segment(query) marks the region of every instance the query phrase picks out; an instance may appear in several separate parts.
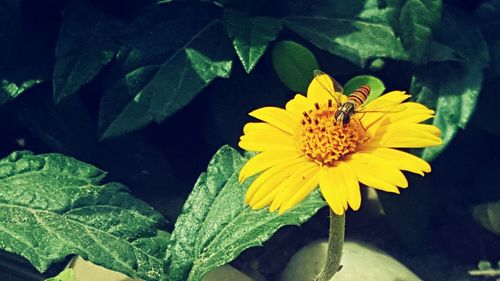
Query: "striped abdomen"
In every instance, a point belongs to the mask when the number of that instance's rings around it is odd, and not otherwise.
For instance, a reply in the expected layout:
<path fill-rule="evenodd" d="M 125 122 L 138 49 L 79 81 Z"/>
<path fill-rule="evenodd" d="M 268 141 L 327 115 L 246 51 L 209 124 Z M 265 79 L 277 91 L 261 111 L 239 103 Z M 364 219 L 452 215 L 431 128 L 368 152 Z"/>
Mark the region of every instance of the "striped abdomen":
<path fill-rule="evenodd" d="M 350 101 L 357 105 L 355 106 L 357 107 L 363 104 L 366 100 L 370 94 L 371 89 L 369 85 L 365 85 L 360 87 L 351 93 L 348 97 L 348 101 Z"/>

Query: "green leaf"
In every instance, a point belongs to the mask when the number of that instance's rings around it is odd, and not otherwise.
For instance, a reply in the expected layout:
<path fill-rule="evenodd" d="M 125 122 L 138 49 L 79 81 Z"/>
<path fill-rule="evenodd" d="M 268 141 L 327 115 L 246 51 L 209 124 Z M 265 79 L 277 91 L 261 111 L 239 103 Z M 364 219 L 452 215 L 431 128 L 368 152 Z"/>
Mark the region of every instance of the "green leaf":
<path fill-rule="evenodd" d="M 371 89 L 370 95 L 365 102 L 366 104 L 379 97 L 383 93 L 385 89 L 385 85 L 381 80 L 376 77 L 368 75 L 361 75 L 353 78 L 346 82 L 344 86 L 344 94 L 348 95 L 360 87 L 364 85 L 370 85 Z"/>
<path fill-rule="evenodd" d="M 478 26 L 475 22 L 474 19 L 464 12 L 451 6 L 445 6 L 442 15 L 442 19 L 440 23 L 436 28 L 433 34 L 434 40 L 439 43 L 452 49 L 465 63 L 477 65 L 478 67 L 483 68 L 487 66 L 489 61 L 488 49 L 484 38 Z"/>
<path fill-rule="evenodd" d="M 480 260 L 478 263 L 477 268 L 480 270 L 490 270 L 492 269 L 492 265 L 491 262 L 490 262 L 486 260 Z"/>
<path fill-rule="evenodd" d="M 474 13 L 474 16 L 479 25 L 484 36 L 488 44 L 490 57 L 490 66 L 496 75 L 500 75 L 500 35 L 498 31 L 500 28 L 500 24 L 499 20 L 500 14 L 500 0 L 491 0 L 482 3 L 477 9 Z"/>
<path fill-rule="evenodd" d="M 20 1 L 14 0 L 0 1 L 0 36 L 2 39 L 0 46 L 0 106 L 18 97 L 24 92 L 48 79 L 50 75 L 51 60 L 49 47 L 51 35 L 44 23 L 35 27 L 23 21 L 23 16 Z M 44 35 L 39 39 L 40 34 Z"/>
<path fill-rule="evenodd" d="M 76 281 L 76 277 L 74 271 L 70 268 L 68 268 L 63 271 L 56 276 L 52 278 L 47 279 L 44 281 Z"/>
<path fill-rule="evenodd" d="M 15 81 L 3 80 L 0 81 L 1 85 L 0 86 L 0 106 L 4 105 L 9 101 L 14 99 L 27 90 L 38 84 L 42 83 L 45 80 L 41 79 L 31 79 L 33 80 L 21 81 L 16 83 Z"/>
<path fill-rule="evenodd" d="M 111 176 L 110 180 L 121 182 L 135 189 L 135 194 L 147 200 L 156 207 L 161 207 L 162 203 L 157 194 L 153 194 L 150 190 L 159 188 L 165 192 L 177 188 L 179 184 L 174 176 L 172 171 L 173 167 L 156 145 L 152 143 L 151 139 L 141 134 L 133 134 L 121 137 L 117 139 L 101 142 L 96 139 L 97 133 L 97 125 L 87 106 L 80 100 L 78 95 L 69 97 L 55 106 L 51 98 L 52 93 L 41 88 L 39 92 L 34 89 L 33 94 L 20 101 L 17 111 L 21 123 L 35 137 L 54 152 L 58 152 L 98 166 L 109 172 Z M 75 130 L 75 124 L 78 124 L 78 130 Z"/>
<path fill-rule="evenodd" d="M 93 79 L 100 71 L 100 70 L 112 60 L 118 48 L 118 43 L 115 36 L 118 30 L 119 24 L 117 20 L 101 13 L 81 0 L 71 5 L 65 10 L 55 53 L 56 59 L 53 78 L 54 98 L 56 103 L 71 95 L 75 94 L 81 87 Z"/>
<path fill-rule="evenodd" d="M 319 193 L 315 192 L 303 202 L 293 209 L 280 216 L 276 213 L 270 213 L 267 209 L 255 210 L 250 209 L 244 202 L 244 195 L 249 184 L 247 180 L 242 186 L 238 182 L 238 172 L 247 159 L 231 148 L 226 146 L 220 149 L 211 160 L 206 173 L 201 174 L 176 223 L 172 238 L 172 242 L 168 249 L 170 263 L 168 269 L 168 280 L 185 280 L 194 281 L 201 280 L 202 276 L 212 269 L 227 263 L 234 259 L 244 250 L 250 247 L 259 246 L 281 227 L 287 225 L 298 225 L 309 219 L 317 210 L 325 205 Z"/>
<path fill-rule="evenodd" d="M 436 28 L 435 37 L 436 41 L 451 48 L 465 60 L 461 62 L 447 62 L 432 64 L 419 68 L 414 74 L 410 93 L 417 95 L 417 101 L 425 104 L 437 112 L 432 123 L 442 130 L 443 145 L 423 149 L 422 157 L 429 161 L 435 159 L 446 147 L 453 138 L 459 128 L 464 129 L 468 123 L 475 110 L 477 99 L 482 86 L 483 70 L 488 62 L 488 54 L 485 42 L 478 28 L 469 16 L 463 12 L 449 7 L 443 11 L 442 24 Z"/>
<path fill-rule="evenodd" d="M 1 223 L 0 242 L 1 249 L 24 256 L 40 271 L 45 271 L 50 264 L 60 261 L 68 255 L 77 254 L 94 263 L 126 274 L 134 278 L 142 278 L 146 280 L 163 280 L 165 252 L 151 251 L 152 245 L 165 234 L 158 230 L 163 222 L 161 215 L 143 202 L 129 195 L 125 186 L 117 183 L 100 184 L 106 173 L 97 168 L 74 159 L 58 154 L 46 154 L 34 155 L 28 152 L 15 152 L 0 161 L 0 219 Z M 144 248 L 145 243 L 150 246 Z"/>
<path fill-rule="evenodd" d="M 473 217 L 475 221 L 486 229 L 495 234 L 500 236 L 500 201 L 492 202 L 478 205 L 473 208 Z"/>
<path fill-rule="evenodd" d="M 427 47 L 426 54 L 426 60 L 429 62 L 435 62 L 458 61 L 464 61 L 464 58 L 459 56 L 454 49 L 444 44 L 436 42 L 437 41 L 431 41 Z"/>
<path fill-rule="evenodd" d="M 432 35 L 432 29 L 440 19 L 442 4 L 442 0 L 405 0 L 398 12 L 398 19 L 397 23 L 400 30 L 402 43 L 407 51 L 411 61 L 417 63 L 422 63 L 426 61 L 426 50 Z"/>
<path fill-rule="evenodd" d="M 275 39 L 281 29 L 281 21 L 277 19 L 268 17 L 262 17 L 250 18 L 246 14 L 233 10 L 226 10 L 224 17 L 226 21 L 226 29 L 229 37 L 233 39 L 233 46 L 246 72 L 250 73 L 264 53 L 269 43 Z"/>
<path fill-rule="evenodd" d="M 280 80 L 290 89 L 298 92 L 305 93 L 309 84 L 313 78 L 313 71 L 320 68 L 313 53 L 303 46 L 293 41 L 281 41 L 275 45 L 272 52 L 273 66 Z"/>
<path fill-rule="evenodd" d="M 221 22 L 217 20 L 211 21 L 189 40 L 186 45 L 179 49 L 166 61 L 161 66 L 158 71 L 148 84 L 141 91 L 146 96 L 151 95 L 151 102 L 149 107 L 149 111 L 153 116 L 156 122 L 161 122 L 168 117 L 187 104 L 204 88 L 213 80 L 218 77 L 228 78 L 232 67 L 232 56 L 227 38 L 223 33 Z"/>
<path fill-rule="evenodd" d="M 98 124 L 99 129 L 102 140 L 111 138 L 126 134 L 130 132 L 141 128 L 150 123 L 153 119 L 152 115 L 148 113 L 149 105 L 151 100 L 151 96 L 145 94 L 142 90 L 154 76 L 158 70 L 159 66 L 149 65 L 151 66 L 140 67 L 128 73 L 117 83 L 111 86 L 104 94 L 101 100 Z"/>
<path fill-rule="evenodd" d="M 421 69 L 414 74 L 410 93 L 417 95 L 417 101 L 425 104 L 436 111 L 435 117 L 433 120 L 433 124 L 442 130 L 443 145 L 425 148 L 420 155 L 427 161 L 431 161 L 437 157 L 446 147 L 455 136 L 459 127 L 464 130 L 475 109 L 477 99 L 481 88 L 483 76 L 481 69 L 477 67 L 448 64 L 442 65 L 434 65 L 427 67 Z"/>
<path fill-rule="evenodd" d="M 124 39 L 128 47 L 119 52 L 116 64 L 111 66 L 112 70 L 107 78 L 109 87 L 104 94 L 100 110 L 99 124 L 103 139 L 118 136 L 142 128 L 154 120 L 160 122 L 173 114 L 186 105 L 202 90 L 217 77 L 229 77 L 232 65 L 232 53 L 230 43 L 217 16 L 218 10 L 206 3 L 187 3 L 168 3 L 169 10 L 159 6 L 153 11 L 146 13 L 127 27 Z"/>
<path fill-rule="evenodd" d="M 391 7 L 381 8 L 377 0 L 355 0 L 348 3 L 331 1 L 327 2 L 323 1 L 316 5 L 311 5 L 295 16 L 286 17 L 284 21 L 285 26 L 298 34 L 318 47 L 336 55 L 343 57 L 356 64 L 363 67 L 369 59 L 384 58 L 403 60 L 407 59 L 407 55 L 400 40 L 395 34 L 391 26 Z"/>

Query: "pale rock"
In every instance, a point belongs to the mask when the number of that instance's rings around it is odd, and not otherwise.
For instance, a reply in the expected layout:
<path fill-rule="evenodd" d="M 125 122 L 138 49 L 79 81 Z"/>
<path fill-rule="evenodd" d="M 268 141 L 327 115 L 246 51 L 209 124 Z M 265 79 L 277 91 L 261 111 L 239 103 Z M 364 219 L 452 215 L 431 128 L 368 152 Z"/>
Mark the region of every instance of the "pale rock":
<path fill-rule="evenodd" d="M 370 245 L 359 242 L 345 242 L 341 264 L 343 268 L 330 280 L 335 281 L 358 281 L 362 280 L 377 281 L 421 281 L 421 279 L 408 269 L 408 268 L 386 253 Z M 322 240 L 310 243 L 297 252 L 291 259 L 282 273 L 281 278 L 282 281 L 311 281 L 321 270 L 326 260 L 327 249 L 328 245 L 327 241 Z"/>
<path fill-rule="evenodd" d="M 106 268 L 99 266 L 87 261 L 80 257 L 75 257 L 72 261 L 69 266 L 74 271 L 77 281 L 141 281 L 137 279 L 131 279 L 125 275 L 121 273 L 106 269 Z"/>
<path fill-rule="evenodd" d="M 79 257 L 76 257 L 68 266 L 74 270 L 77 281 L 142 281 L 138 279 L 132 279 L 121 273 L 109 270 L 103 267 L 98 266 Z M 229 265 L 225 265 L 208 272 L 202 279 L 202 281 L 252 281 L 254 280 L 233 267 Z"/>
<path fill-rule="evenodd" d="M 252 281 L 254 280 L 240 271 L 229 265 L 225 265 L 218 268 L 216 268 L 211 271 L 205 275 L 202 279 L 202 281 Z"/>

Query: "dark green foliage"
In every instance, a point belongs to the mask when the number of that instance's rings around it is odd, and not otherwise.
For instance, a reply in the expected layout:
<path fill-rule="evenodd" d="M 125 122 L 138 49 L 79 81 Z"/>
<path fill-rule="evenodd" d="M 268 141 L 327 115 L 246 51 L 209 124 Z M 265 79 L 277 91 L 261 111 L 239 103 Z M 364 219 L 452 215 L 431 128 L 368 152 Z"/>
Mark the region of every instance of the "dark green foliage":
<path fill-rule="evenodd" d="M 23 125 L 27 127 L 32 134 L 43 141 L 51 151 L 57 151 L 101 167 L 110 173 L 112 179 L 134 186 L 141 186 L 145 194 L 150 190 L 160 187 L 167 190 L 178 184 L 172 173 L 172 165 L 161 152 L 159 148 L 143 135 L 131 135 L 125 136 L 118 140 L 112 140 L 100 143 L 97 138 L 97 130 L 96 125 L 83 102 L 76 97 L 70 97 L 56 106 L 52 103 L 49 92 L 44 95 L 34 91 L 30 97 L 23 100 L 17 113 Z M 151 195 L 142 197 L 155 198 Z M 74 124 L 78 124 L 77 130 Z"/>
<path fill-rule="evenodd" d="M 443 13 L 443 20 L 435 35 L 436 41 L 449 46 L 456 53 L 461 57 L 461 62 L 444 62 L 423 66 L 415 72 L 412 83 L 411 93 L 416 94 L 416 100 L 427 105 L 437 111 L 433 123 L 442 130 L 444 145 L 424 149 L 422 155 L 424 159 L 431 160 L 438 156 L 446 146 L 453 138 L 459 128 L 465 129 L 475 109 L 477 99 L 482 86 L 483 70 L 488 64 L 488 53 L 486 44 L 478 28 L 470 17 L 464 13 L 455 9 L 450 8 Z"/>
<path fill-rule="evenodd" d="M 191 194 L 184 205 L 183 210 L 176 223 L 175 229 L 172 235 L 172 243 L 168 249 L 170 263 L 168 269 L 168 280 L 187 280 L 191 281 L 200 280 L 205 273 L 234 259 L 244 250 L 250 247 L 260 246 L 280 228 L 286 225 L 299 225 L 310 218 L 320 208 L 326 204 L 317 191 L 307 198 L 303 203 L 280 216 L 276 213 L 270 213 L 267 209 L 253 210 L 244 203 L 244 196 L 250 181 L 246 181 L 242 186 L 238 182 L 238 172 L 248 158 L 243 157 L 235 150 L 227 146 L 221 148 L 213 157 L 206 172 L 199 177 Z"/>
<path fill-rule="evenodd" d="M 303 46 L 293 41 L 282 41 L 275 45 L 272 52 L 273 64 L 276 73 L 282 82 L 290 89 L 297 92 L 305 94 L 308 86 L 313 77 L 314 70 L 319 70 L 319 65 L 313 53 Z"/>
<path fill-rule="evenodd" d="M 231 59 L 232 55 L 229 51 L 229 42 L 222 34 L 222 27 L 219 21 L 214 20 L 209 22 L 197 33 L 182 48 L 178 50 L 162 64 L 155 75 L 151 80 L 141 91 L 146 97 L 151 95 L 151 101 L 149 107 L 149 112 L 158 123 L 168 117 L 191 101 L 197 93 L 198 93 L 214 79 L 217 77 L 229 77 L 232 65 Z M 210 45 L 209 41 L 215 39 Z"/>
<path fill-rule="evenodd" d="M 82 2 L 76 2 L 65 9 L 58 42 L 55 52 L 56 60 L 53 77 L 54 100 L 58 102 L 71 95 L 76 93 L 81 87 L 89 82 L 99 73 L 102 68 L 112 60 L 119 46 L 116 37 L 116 33 L 119 29 L 119 22 L 112 18 L 95 10 Z"/>
<path fill-rule="evenodd" d="M 111 62 L 109 69 L 102 74 L 103 90 L 99 111 L 99 131 L 101 139 L 113 138 L 143 128 L 153 121 L 162 122 L 188 104 L 209 84 L 218 77 L 229 78 L 234 58 L 238 57 L 247 73 L 253 70 L 271 42 L 277 37 L 282 24 L 318 47 L 362 67 L 371 60 L 385 58 L 416 63 L 439 62 L 448 65 L 455 61 L 472 66 L 473 70 L 456 70 L 461 73 L 442 78 L 443 83 L 456 84 L 454 80 L 464 76 L 475 82 L 469 95 L 470 110 L 465 109 L 458 123 L 438 112 L 437 124 L 441 125 L 447 141 L 451 140 L 457 127 L 464 127 L 473 111 L 475 98 L 481 86 L 482 70 L 489 61 L 484 41 L 472 19 L 451 7 L 445 7 L 443 18 L 441 0 L 393 0 L 387 1 L 357 0 L 348 2 L 319 1 L 313 5 L 299 2 L 283 2 L 276 11 L 283 18 L 273 17 L 272 12 L 266 16 L 253 16 L 267 7 L 265 1 L 252 5 L 242 4 L 237 1 L 220 2 L 216 5 L 209 2 L 195 2 L 165 3 L 147 8 L 128 24 L 120 24 L 123 20 L 109 15 L 84 2 L 66 7 L 62 20 L 57 46 L 55 50 L 54 95 L 56 101 L 75 93 L 83 86 L 98 77 L 103 67 Z M 287 43 L 276 45 L 273 54 L 273 63 L 281 80 L 294 91 L 304 92 L 310 79 L 310 69 L 319 67 L 312 53 Z M 0 98 L 0 102 L 4 103 L 46 79 L 40 75 L 18 80 L 18 76 L 27 77 L 25 73 L 3 81 L 4 94 Z M 478 8 L 476 15 L 490 43 L 490 52 L 494 58 L 496 38 L 490 23 L 496 12 L 496 1 L 489 1 Z M 418 94 L 422 87 L 431 88 L 426 75 L 437 81 L 434 65 L 421 65 L 414 74 L 413 92 Z M 17 2 L 7 1 L 4 9 L 10 18 L 9 24 L 22 19 Z M 15 45 L 7 44 L 3 53 L 7 59 L 16 50 Z M 432 107 L 438 106 L 430 98 L 418 98 Z M 453 96 L 461 95 L 462 86 L 455 86 Z M 10 27 L 5 32 L 6 36 L 17 37 Z M 230 49 L 231 39 L 236 57 Z M 434 149 L 436 155 L 443 149 Z M 30 73 L 37 68 L 29 67 Z M 13 75 L 22 69 L 16 68 Z M 17 12 L 7 13 L 9 9 Z M 435 156 L 426 156 L 429 160 Z"/>
<path fill-rule="evenodd" d="M 500 16 L 500 0 L 489 0 L 491 1 L 486 1 L 480 5 L 474 13 L 474 16 L 477 21 L 482 32 L 488 44 L 490 55 L 490 67 L 496 76 L 500 74 L 500 35 L 498 31 L 500 28 L 500 23 L 498 20 Z"/>
<path fill-rule="evenodd" d="M 97 168 L 59 154 L 48 154 L 34 155 L 28 152 L 19 151 L 11 154 L 0 161 L 0 219 L 3 230 L 0 235 L 0 245 L 3 250 L 19 254 L 28 259 L 39 271 L 45 271 L 51 263 L 61 261 L 66 255 L 77 254 L 93 262 L 125 273 L 130 276 L 144 278 L 148 280 L 159 280 L 163 273 L 163 263 L 165 252 L 153 251 L 155 240 L 168 234 L 159 230 L 163 222 L 161 215 L 143 202 L 129 195 L 125 186 L 115 183 L 102 184 L 105 173 Z M 147 244 L 147 250 L 142 249 Z"/>
<path fill-rule="evenodd" d="M 396 16 L 393 27 L 400 33 L 402 42 L 408 54 L 411 61 L 417 63 L 422 63 L 429 59 L 426 55 L 428 50 L 433 28 L 439 21 L 441 12 L 442 4 L 441 0 L 389 0 L 389 7 L 394 8 Z"/>
<path fill-rule="evenodd" d="M 183 4 L 179 4 L 170 8 L 158 6 L 126 27 L 125 37 L 128 48 L 120 52 L 117 60 L 116 71 L 110 79 L 110 84 L 102 99 L 100 118 L 100 126 L 103 138 L 115 137 L 143 127 L 155 119 L 159 123 L 187 104 L 216 77 L 228 77 L 232 66 L 230 44 L 229 40 L 224 33 L 222 22 L 215 18 L 217 12 L 214 7 L 204 4 Z"/>
<path fill-rule="evenodd" d="M 17 97 L 27 90 L 49 79 L 52 66 L 51 55 L 46 52 L 47 47 L 51 45 L 52 34 L 55 31 L 49 31 L 50 26 L 50 22 L 41 24 L 28 22 L 24 17 L 20 0 L 6 0 L 0 2 L 0 106 Z"/>
<path fill-rule="evenodd" d="M 380 8 L 377 0 L 360 1 L 356 0 L 351 4 L 343 4 L 334 1 L 314 6 L 310 10 L 306 10 L 295 16 L 285 18 L 285 26 L 297 33 L 318 47 L 336 55 L 343 57 L 360 66 L 364 66 L 369 59 L 378 58 L 407 59 L 408 55 L 405 51 L 400 40 L 396 35 L 390 24 L 391 10 L 387 8 Z"/>
<path fill-rule="evenodd" d="M 229 37 L 233 39 L 233 46 L 246 72 L 250 73 L 253 69 L 260 58 L 264 53 L 270 41 L 273 41 L 276 37 L 281 28 L 281 21 L 277 19 L 268 17 L 261 17 L 251 18 L 247 15 L 233 10 L 227 10 L 227 11 L 224 17 L 226 21 L 226 29 Z"/>
<path fill-rule="evenodd" d="M 497 235 L 500 235 L 500 202 L 493 202 L 489 203 L 481 204 L 474 207 L 473 212 L 474 219 L 482 226 L 491 232 Z"/>
<path fill-rule="evenodd" d="M 45 238 L 27 242 L 37 243 L 34 251 L 8 237 L 8 231 L 1 231 L 0 247 L 25 256 L 40 270 L 70 254 L 77 253 L 107 267 L 149 280 L 198 280 L 210 269 L 233 260 L 246 248 L 263 244 L 281 225 L 302 223 L 324 204 L 317 194 L 285 216 L 279 217 L 266 211 L 250 212 L 241 198 L 248 183 L 238 185 L 235 175 L 246 158 L 226 146 L 216 153 L 207 171 L 200 176 L 192 195 L 188 195 L 195 180 L 217 148 L 226 143 L 236 145 L 249 111 L 267 105 L 282 107 L 297 92 L 305 93 L 315 69 L 322 69 L 344 84 L 346 94 L 368 82 L 372 87 L 371 99 L 385 91 L 402 90 L 436 111 L 436 117 L 429 121 L 442 129 L 444 145 L 413 152 L 432 162 L 433 172 L 424 178 L 410 177 L 410 188 L 401 195 L 383 194 L 380 199 L 393 229 L 405 246 L 415 250 L 436 240 L 476 261 L 482 258 L 472 249 L 462 249 L 462 245 L 475 245 L 478 239 L 494 261 L 498 260 L 498 220 L 498 145 L 500 133 L 497 87 L 500 82 L 500 1 L 377 0 L 259 1 L 224 0 L 212 1 L 133 1 L 119 6 L 120 1 L 0 0 L 0 152 L 5 153 L 25 148 L 41 153 L 56 152 L 64 154 L 20 154 L 17 161 L 2 160 L 0 170 L 9 173 L 17 170 L 18 175 L 0 179 L 0 203 L 1 226 L 16 233 L 36 216 L 43 220 L 32 229 Z M 126 183 L 135 195 L 163 211 L 171 222 L 159 231 L 160 215 L 130 195 L 118 184 L 101 184 L 101 179 L 79 174 L 75 170 L 101 171 L 68 157 L 74 157 L 109 171 L 111 179 Z M 82 227 L 92 232 L 110 251 L 78 247 L 88 236 L 83 235 L 78 243 L 69 243 L 69 234 L 81 232 Z M 74 219 L 65 214 L 75 206 L 84 206 L 90 212 Z M 97 207 L 100 203 L 123 211 L 123 217 Z M 37 163 L 43 160 L 42 170 L 31 169 L 22 162 Z M 108 232 L 114 229 L 119 240 L 110 242 Z M 148 262 L 145 268 L 133 268 L 139 259 Z M 183 201 L 189 197 L 181 215 L 173 227 Z M 110 218 L 107 225 L 96 226 L 91 223 L 104 221 L 103 216 Z M 1 257 L 0 267 L 7 267 L 11 259 Z M 126 215 L 136 211 L 145 219 L 130 218 Z M 15 183 L 12 178 L 31 181 L 27 184 Z M 14 209 L 26 217 L 10 216 Z M 163 230 L 173 231 L 172 245 L 169 236 Z M 66 163 L 56 168 L 46 163 Z M 184 232 L 195 238 L 185 239 Z"/>

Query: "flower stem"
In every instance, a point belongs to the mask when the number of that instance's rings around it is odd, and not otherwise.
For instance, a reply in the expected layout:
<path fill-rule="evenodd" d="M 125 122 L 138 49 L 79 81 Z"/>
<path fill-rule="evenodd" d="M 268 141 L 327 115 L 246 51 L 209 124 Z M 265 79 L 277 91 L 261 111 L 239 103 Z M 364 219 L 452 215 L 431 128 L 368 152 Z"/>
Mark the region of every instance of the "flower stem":
<path fill-rule="evenodd" d="M 323 269 L 320 273 L 313 281 L 328 281 L 341 269 L 340 263 L 341 259 L 344 240 L 345 226 L 345 214 L 341 215 L 336 215 L 330 208 L 330 220 L 329 237 L 326 263 Z"/>

